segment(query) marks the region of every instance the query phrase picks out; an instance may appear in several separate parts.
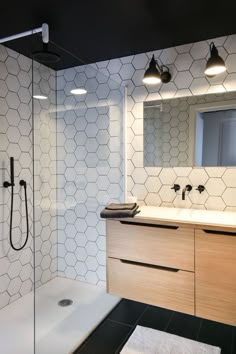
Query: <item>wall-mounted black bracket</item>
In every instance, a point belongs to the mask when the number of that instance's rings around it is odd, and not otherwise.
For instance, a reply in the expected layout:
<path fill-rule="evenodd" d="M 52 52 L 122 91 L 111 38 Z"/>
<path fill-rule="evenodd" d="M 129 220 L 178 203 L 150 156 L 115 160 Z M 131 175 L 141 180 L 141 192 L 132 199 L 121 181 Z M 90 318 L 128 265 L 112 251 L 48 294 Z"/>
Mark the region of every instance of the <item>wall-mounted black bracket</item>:
<path fill-rule="evenodd" d="M 21 187 L 22 185 L 25 189 L 27 185 L 26 186 L 26 181 L 22 180 L 21 179 L 19 183 Z"/>
<path fill-rule="evenodd" d="M 8 188 L 15 185 L 13 182 L 13 184 L 7 181 L 6 180 L 3 184 L 4 189 L 5 188 Z"/>

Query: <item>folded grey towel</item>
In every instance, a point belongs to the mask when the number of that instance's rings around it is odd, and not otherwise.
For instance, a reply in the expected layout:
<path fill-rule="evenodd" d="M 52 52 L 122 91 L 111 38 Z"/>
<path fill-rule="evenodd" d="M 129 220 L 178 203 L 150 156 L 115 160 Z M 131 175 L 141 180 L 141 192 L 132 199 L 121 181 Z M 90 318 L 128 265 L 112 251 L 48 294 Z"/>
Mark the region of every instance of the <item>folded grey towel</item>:
<path fill-rule="evenodd" d="M 102 210 L 100 214 L 101 218 L 123 218 L 134 217 L 137 213 L 141 212 L 138 210 L 139 206 L 136 206 L 134 209 L 130 210 L 112 210 L 106 209 L 106 208 Z"/>
<path fill-rule="evenodd" d="M 111 210 L 132 210 L 136 208 L 137 204 L 138 203 L 122 203 L 124 204 L 116 203 L 112 203 L 105 207 L 107 208 L 104 209 Z"/>

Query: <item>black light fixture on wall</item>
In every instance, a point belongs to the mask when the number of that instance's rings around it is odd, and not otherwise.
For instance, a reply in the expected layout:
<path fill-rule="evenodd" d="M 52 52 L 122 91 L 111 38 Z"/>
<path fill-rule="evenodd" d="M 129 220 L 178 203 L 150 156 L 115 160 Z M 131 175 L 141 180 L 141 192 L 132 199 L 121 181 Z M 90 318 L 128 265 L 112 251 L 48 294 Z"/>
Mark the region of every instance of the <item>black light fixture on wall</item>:
<path fill-rule="evenodd" d="M 218 51 L 214 43 L 212 41 L 210 44 L 210 57 L 207 62 L 205 72 L 206 76 L 210 77 L 214 77 L 214 76 L 223 72 L 226 71 L 226 67 L 224 61 L 219 55 Z"/>
<path fill-rule="evenodd" d="M 160 66 L 154 56 L 155 55 L 153 55 L 148 68 L 145 72 L 143 79 L 143 83 L 153 85 L 161 83 L 166 83 L 170 82 L 171 78 L 171 75 L 167 66 L 163 65 Z"/>

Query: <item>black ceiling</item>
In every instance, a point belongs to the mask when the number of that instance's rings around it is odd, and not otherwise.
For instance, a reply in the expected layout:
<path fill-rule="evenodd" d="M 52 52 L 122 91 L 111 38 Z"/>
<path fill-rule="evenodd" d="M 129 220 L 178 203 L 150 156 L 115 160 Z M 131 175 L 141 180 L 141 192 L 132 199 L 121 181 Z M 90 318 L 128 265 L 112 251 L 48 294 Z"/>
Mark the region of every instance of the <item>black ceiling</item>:
<path fill-rule="evenodd" d="M 35 0 L 27 1 L 23 0 L 13 1 L 2 0 L 0 4 L 1 19 L 0 24 L 0 38 L 40 26 L 44 21 L 50 24 L 50 38 L 57 46 L 51 44 L 51 50 L 57 51 L 63 57 L 57 69 L 66 68 L 85 63 L 92 63 L 98 61 L 174 46 L 228 34 L 236 33 L 236 24 L 235 20 L 236 8 L 236 1 L 182 0 L 119 0 L 55 1 Z M 8 42 L 7 45 L 21 53 L 29 56 L 30 52 L 41 48 L 41 39 L 35 35 L 30 38 Z"/>

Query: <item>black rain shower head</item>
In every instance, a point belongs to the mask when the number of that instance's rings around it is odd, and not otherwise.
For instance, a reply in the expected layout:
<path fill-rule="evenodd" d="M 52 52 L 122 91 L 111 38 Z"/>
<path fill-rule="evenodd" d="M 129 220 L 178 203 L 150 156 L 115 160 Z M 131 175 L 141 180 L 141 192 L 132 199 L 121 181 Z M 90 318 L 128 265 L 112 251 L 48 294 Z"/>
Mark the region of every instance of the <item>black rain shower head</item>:
<path fill-rule="evenodd" d="M 43 50 L 39 51 L 36 51 L 32 53 L 32 58 L 37 61 L 44 64 L 53 64 L 59 62 L 61 59 L 60 55 L 54 52 L 48 50 L 48 45 L 47 43 L 43 43 Z"/>

